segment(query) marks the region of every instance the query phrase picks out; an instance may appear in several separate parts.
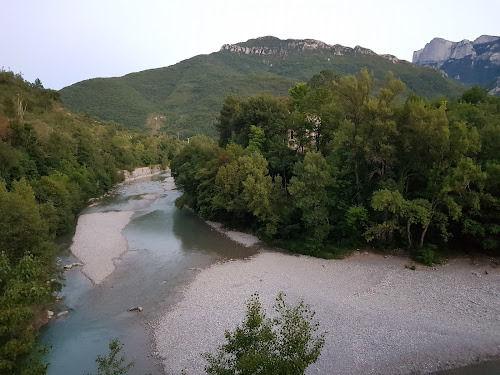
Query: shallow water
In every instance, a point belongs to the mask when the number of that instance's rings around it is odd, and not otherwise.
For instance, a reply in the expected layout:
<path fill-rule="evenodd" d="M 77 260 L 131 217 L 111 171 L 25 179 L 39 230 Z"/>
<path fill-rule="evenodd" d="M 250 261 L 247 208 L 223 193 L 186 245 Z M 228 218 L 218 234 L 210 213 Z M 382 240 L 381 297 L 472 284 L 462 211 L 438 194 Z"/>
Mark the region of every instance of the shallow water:
<path fill-rule="evenodd" d="M 154 349 L 150 347 L 151 322 L 155 321 L 164 310 L 174 305 L 181 298 L 182 287 L 193 278 L 200 269 L 219 261 L 250 256 L 256 251 L 245 248 L 231 241 L 212 229 L 189 211 L 175 209 L 174 202 L 181 192 L 175 191 L 164 191 L 161 181 L 167 176 L 165 174 L 119 186 L 109 195 L 95 202 L 97 204 L 83 210 L 82 214 L 97 212 L 131 210 L 136 212 L 123 232 L 131 249 L 115 262 L 117 270 L 102 283 L 95 287 L 81 272 L 79 267 L 65 272 L 65 286 L 62 291 L 63 301 L 56 307 L 55 312 L 68 310 L 70 316 L 53 321 L 41 329 L 41 342 L 53 346 L 46 359 L 50 364 L 48 375 L 81 374 L 98 370 L 94 360 L 98 355 L 106 353 L 109 340 L 119 338 L 124 344 L 124 351 L 128 359 L 136 362 L 130 374 L 161 374 L 160 364 L 151 354 Z M 61 264 L 76 262 L 76 258 L 66 248 L 61 255 Z M 135 305 L 145 308 L 142 313 L 126 311 Z M 146 193 L 159 195 L 155 201 L 151 195 L 143 197 Z"/>

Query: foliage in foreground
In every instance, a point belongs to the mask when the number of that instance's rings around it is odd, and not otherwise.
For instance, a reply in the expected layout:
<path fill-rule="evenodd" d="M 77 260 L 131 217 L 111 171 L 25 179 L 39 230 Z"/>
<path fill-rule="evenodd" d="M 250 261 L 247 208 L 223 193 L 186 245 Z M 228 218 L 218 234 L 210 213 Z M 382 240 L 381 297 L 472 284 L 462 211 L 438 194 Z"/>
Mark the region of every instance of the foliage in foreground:
<path fill-rule="evenodd" d="M 318 333 L 320 323 L 314 320 L 315 312 L 311 310 L 310 306 L 301 301 L 295 306 L 289 306 L 285 301 L 285 295 L 281 292 L 277 297 L 274 307 L 275 317 L 267 317 L 260 301 L 259 295 L 255 293 L 247 302 L 247 308 L 246 319 L 233 331 L 227 330 L 225 334 L 227 342 L 219 347 L 216 354 L 205 353 L 201 355 L 207 360 L 208 364 L 205 368 L 206 374 L 217 375 L 300 375 L 304 374 L 308 366 L 318 360 L 325 342 L 325 333 Z M 126 375 L 135 363 L 127 363 L 125 356 L 121 352 L 124 345 L 117 339 L 112 339 L 109 344 L 109 354 L 104 356 L 99 355 L 96 359 L 98 370 L 95 375 Z"/>
<path fill-rule="evenodd" d="M 203 354 L 208 362 L 205 370 L 208 374 L 217 375 L 250 375 L 263 374 L 294 375 L 304 374 L 307 367 L 318 360 L 325 342 L 324 333 L 318 335 L 319 323 L 314 320 L 315 313 L 302 301 L 294 307 L 287 306 L 282 292 L 277 297 L 274 309 L 277 315 L 273 318 L 268 318 L 262 308 L 258 293 L 254 294 L 247 303 L 246 320 L 233 331 L 226 331 L 225 335 L 227 342 L 219 348 L 217 354 L 213 355 L 208 353 Z"/>
<path fill-rule="evenodd" d="M 120 352 L 123 348 L 123 344 L 118 339 L 114 339 L 109 342 L 109 354 L 106 356 L 97 355 L 96 362 L 98 365 L 98 370 L 96 375 L 121 375 L 125 374 L 134 366 L 134 362 L 126 363 L 126 357 Z M 91 375 L 90 373 L 85 375 Z"/>

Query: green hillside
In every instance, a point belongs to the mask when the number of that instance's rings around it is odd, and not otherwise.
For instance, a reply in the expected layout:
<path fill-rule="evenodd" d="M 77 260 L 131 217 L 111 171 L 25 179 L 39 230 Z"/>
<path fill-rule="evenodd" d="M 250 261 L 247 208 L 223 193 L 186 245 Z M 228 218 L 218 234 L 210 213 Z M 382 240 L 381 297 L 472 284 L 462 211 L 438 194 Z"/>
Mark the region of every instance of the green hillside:
<path fill-rule="evenodd" d="M 399 61 L 376 55 L 371 50 L 325 45 L 313 50 L 301 48 L 304 41 L 282 40 L 271 37 L 265 37 L 233 45 L 237 48 L 255 48 L 258 52 L 265 48 L 265 54 L 254 52 L 246 54 L 225 49 L 208 55 L 200 55 L 168 67 L 143 71 L 116 78 L 100 78 L 83 81 L 62 89 L 61 96 L 66 106 L 74 111 L 87 113 L 105 120 L 112 120 L 132 127 L 145 128 L 148 117 L 166 116 L 161 125 L 166 133 L 177 134 L 182 138 L 199 133 L 216 136 L 213 124 L 223 100 L 229 94 L 248 96 L 266 92 L 276 96 L 287 96 L 289 88 L 298 82 L 305 82 L 322 70 L 331 70 L 342 75 L 354 74 L 365 67 L 374 72 L 376 78 L 381 79 L 390 70 L 406 84 L 408 89 L 429 98 L 440 95 L 457 96 L 464 90 L 464 86 L 456 81 L 445 77 L 437 70 L 413 65 L 405 61 Z"/>
<path fill-rule="evenodd" d="M 0 73 L 0 375 L 45 374 L 47 366 L 36 352 L 38 328 L 48 321 L 47 313 L 56 299 L 54 294 L 60 290 L 62 278 L 60 267 L 55 265 L 54 257 L 58 254 L 58 247 L 54 241 L 57 236 L 70 233 L 75 227 L 78 213 L 87 205 L 90 198 L 101 196 L 124 177 L 118 170 L 158 164 L 166 166 L 182 146 L 175 138 L 150 134 L 144 131 L 134 131 L 112 122 L 103 122 L 89 116 L 73 114 L 61 105 L 59 92 L 45 89 L 38 79 L 33 83 L 26 82 L 22 76 L 2 69 Z M 118 83 L 117 87 L 103 85 L 108 91 L 122 98 Z"/>

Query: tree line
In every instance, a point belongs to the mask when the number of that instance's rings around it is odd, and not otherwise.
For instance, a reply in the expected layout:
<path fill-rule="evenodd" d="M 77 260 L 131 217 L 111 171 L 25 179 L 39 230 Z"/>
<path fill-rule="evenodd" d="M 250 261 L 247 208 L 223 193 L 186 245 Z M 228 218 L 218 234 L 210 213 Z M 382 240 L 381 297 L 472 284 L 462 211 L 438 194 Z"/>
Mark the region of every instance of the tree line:
<path fill-rule="evenodd" d="M 185 193 L 176 203 L 180 207 L 187 205 L 207 219 L 221 221 L 233 227 L 252 229 L 264 240 L 292 251 L 326 257 L 339 256 L 344 250 L 363 246 L 406 249 L 419 261 L 429 264 L 439 261 L 439 252 L 469 249 L 498 255 L 500 247 L 500 98 L 488 96 L 486 90 L 476 87 L 469 89 L 458 99 L 440 97 L 431 101 L 406 90 L 405 85 L 391 74 L 379 82 L 365 69 L 356 75 L 341 77 L 330 71 L 323 71 L 308 82 L 296 84 L 285 99 L 264 95 L 243 98 L 229 96 L 224 100 L 216 125 L 219 135 L 218 141 L 202 136 L 191 138 L 190 142 L 172 161 L 172 171 L 178 185 Z"/>
<path fill-rule="evenodd" d="M 54 257 L 58 250 L 54 240 L 56 236 L 69 232 L 74 228 L 77 214 L 86 204 L 89 198 L 100 196 L 123 178 L 119 170 L 158 164 L 167 165 L 179 148 L 177 140 L 167 137 L 157 137 L 144 133 L 128 130 L 117 124 L 100 122 L 98 119 L 83 115 L 76 115 L 63 108 L 58 91 L 44 89 L 39 79 L 32 83 L 26 82 L 20 74 L 0 70 L 0 374 L 44 374 L 47 367 L 40 356 L 32 355 L 38 328 L 46 314 L 46 309 L 54 299 L 54 294 L 61 288 L 62 276 L 54 264 Z"/>

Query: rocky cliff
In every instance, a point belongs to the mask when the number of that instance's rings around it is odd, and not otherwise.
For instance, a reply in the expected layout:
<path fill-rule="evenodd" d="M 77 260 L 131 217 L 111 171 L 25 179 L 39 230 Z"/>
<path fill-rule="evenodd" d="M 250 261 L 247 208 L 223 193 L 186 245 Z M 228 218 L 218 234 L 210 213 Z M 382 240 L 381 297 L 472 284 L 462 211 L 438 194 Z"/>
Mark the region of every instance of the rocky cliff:
<path fill-rule="evenodd" d="M 228 51 L 234 53 L 250 55 L 270 55 L 275 56 L 286 55 L 293 52 L 312 51 L 323 51 L 339 56 L 349 54 L 371 55 L 378 56 L 372 50 L 358 46 L 352 48 L 343 46 L 338 44 L 332 45 L 313 39 L 300 39 L 302 40 L 292 39 L 282 40 L 278 38 L 270 36 L 267 36 L 254 39 L 251 39 L 245 42 L 234 44 L 224 44 L 219 51 Z M 385 56 L 383 57 L 390 58 Z"/>
<path fill-rule="evenodd" d="M 500 76 L 500 37 L 496 36 L 482 35 L 473 41 L 465 40 L 458 42 L 454 42 L 439 38 L 435 38 L 422 49 L 414 52 L 413 57 L 413 63 L 419 65 L 436 67 L 443 71 L 449 76 L 468 84 L 475 85 L 481 85 L 492 89 L 492 94 L 498 93 L 494 89 Z"/>

